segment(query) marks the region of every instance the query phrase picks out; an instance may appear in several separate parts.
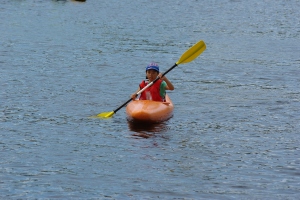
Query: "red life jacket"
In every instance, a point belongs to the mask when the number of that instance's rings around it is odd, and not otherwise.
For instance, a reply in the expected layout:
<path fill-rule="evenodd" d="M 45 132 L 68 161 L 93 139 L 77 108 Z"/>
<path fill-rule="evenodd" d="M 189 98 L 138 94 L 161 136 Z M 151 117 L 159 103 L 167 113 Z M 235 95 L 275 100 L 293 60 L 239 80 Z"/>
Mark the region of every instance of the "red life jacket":
<path fill-rule="evenodd" d="M 160 94 L 160 86 L 163 80 L 159 79 L 151 86 L 141 93 L 140 98 L 138 99 L 143 100 L 147 100 L 160 101 L 164 101 Z M 142 81 L 140 85 L 140 89 L 142 89 L 149 83 L 144 80 L 145 81 Z"/>

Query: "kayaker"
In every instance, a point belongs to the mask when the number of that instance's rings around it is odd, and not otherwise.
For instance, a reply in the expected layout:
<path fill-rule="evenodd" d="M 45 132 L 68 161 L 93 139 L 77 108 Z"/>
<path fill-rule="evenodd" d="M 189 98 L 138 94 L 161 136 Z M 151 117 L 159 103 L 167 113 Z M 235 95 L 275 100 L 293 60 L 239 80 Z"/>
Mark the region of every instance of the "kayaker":
<path fill-rule="evenodd" d="M 130 96 L 134 101 L 136 98 L 136 93 L 145 87 L 146 85 L 154 80 L 158 77 L 160 77 L 160 79 L 156 81 L 153 85 L 141 93 L 139 99 L 142 100 L 147 100 L 160 101 L 164 102 L 165 100 L 166 90 L 174 90 L 174 87 L 172 83 L 168 80 L 166 76 L 162 77 L 162 73 L 159 73 L 159 67 L 157 63 L 153 62 L 151 62 L 146 68 L 146 80 L 143 80 L 139 85 L 138 91 Z"/>

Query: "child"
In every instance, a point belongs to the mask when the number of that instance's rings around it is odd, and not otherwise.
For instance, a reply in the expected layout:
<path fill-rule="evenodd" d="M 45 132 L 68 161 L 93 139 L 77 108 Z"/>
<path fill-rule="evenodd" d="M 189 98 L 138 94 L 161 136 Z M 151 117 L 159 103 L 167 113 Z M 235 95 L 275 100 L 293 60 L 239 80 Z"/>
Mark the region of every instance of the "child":
<path fill-rule="evenodd" d="M 139 88 L 135 93 L 131 95 L 131 97 L 134 101 L 136 98 L 136 93 L 137 93 L 142 89 L 149 83 L 156 79 L 157 77 L 161 78 L 158 80 L 151 86 L 141 93 L 139 100 L 147 100 L 160 101 L 164 102 L 165 100 L 166 90 L 174 90 L 174 86 L 172 84 L 167 78 L 166 76 L 161 77 L 162 75 L 159 71 L 159 67 L 156 62 L 151 62 L 146 68 L 146 80 L 144 80 L 140 83 Z"/>

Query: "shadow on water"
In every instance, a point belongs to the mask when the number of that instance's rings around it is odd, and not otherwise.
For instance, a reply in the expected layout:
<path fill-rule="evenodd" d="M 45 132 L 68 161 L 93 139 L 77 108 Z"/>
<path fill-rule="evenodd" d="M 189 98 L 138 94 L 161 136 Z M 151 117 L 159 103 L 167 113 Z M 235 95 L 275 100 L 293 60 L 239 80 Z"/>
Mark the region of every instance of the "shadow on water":
<path fill-rule="evenodd" d="M 136 133 L 132 134 L 134 136 L 144 138 L 148 138 L 157 136 L 160 133 L 162 133 L 168 130 L 167 121 L 154 123 L 149 123 L 140 121 L 132 120 L 127 120 L 128 126 L 130 131 L 134 132 Z"/>

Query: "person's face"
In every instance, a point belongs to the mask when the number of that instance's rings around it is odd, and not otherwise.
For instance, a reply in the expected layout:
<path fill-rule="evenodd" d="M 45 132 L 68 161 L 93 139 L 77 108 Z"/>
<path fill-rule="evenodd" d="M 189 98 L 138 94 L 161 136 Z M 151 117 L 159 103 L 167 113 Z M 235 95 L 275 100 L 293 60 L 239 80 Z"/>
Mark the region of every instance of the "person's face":
<path fill-rule="evenodd" d="M 151 81 L 155 80 L 158 75 L 158 72 L 156 70 L 150 69 L 146 71 L 146 75 L 149 80 L 150 81 Z"/>

